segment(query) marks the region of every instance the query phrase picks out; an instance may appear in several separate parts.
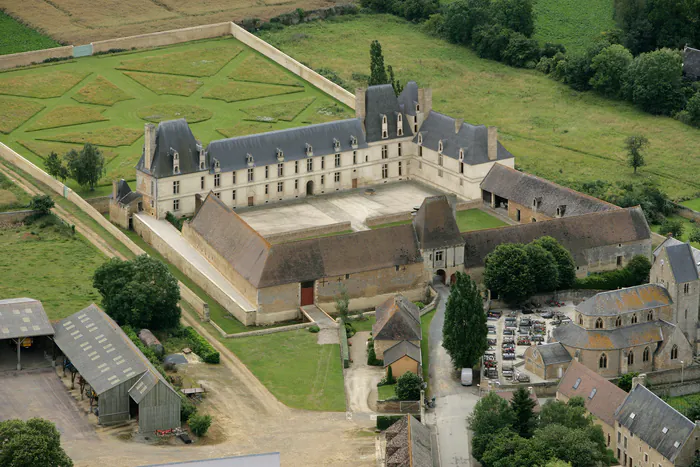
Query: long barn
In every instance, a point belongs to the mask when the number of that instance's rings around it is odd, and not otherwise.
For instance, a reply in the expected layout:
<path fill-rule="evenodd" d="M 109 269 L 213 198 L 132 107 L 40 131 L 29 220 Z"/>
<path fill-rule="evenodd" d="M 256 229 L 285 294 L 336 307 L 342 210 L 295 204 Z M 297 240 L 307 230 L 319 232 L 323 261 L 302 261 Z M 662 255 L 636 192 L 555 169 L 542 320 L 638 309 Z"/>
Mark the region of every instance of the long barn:
<path fill-rule="evenodd" d="M 109 425 L 137 418 L 140 432 L 151 432 L 179 427 L 181 399 L 177 393 L 114 321 L 93 303 L 88 307 L 59 322 L 55 327 L 55 343 L 97 395 L 98 420 L 100 424 Z"/>

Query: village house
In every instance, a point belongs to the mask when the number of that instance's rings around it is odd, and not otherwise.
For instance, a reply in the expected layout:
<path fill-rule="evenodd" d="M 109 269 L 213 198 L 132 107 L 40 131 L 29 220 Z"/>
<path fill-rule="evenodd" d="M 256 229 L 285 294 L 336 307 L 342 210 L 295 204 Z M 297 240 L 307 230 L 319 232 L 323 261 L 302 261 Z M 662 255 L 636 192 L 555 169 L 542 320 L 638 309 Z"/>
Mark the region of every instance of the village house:
<path fill-rule="evenodd" d="M 406 415 L 385 430 L 386 442 L 385 458 L 387 467 L 433 467 L 430 429 L 428 428 L 411 415 Z"/>
<path fill-rule="evenodd" d="M 376 321 L 372 328 L 375 352 L 378 359 L 384 359 L 384 353 L 390 349 L 405 341 L 419 348 L 422 339 L 420 313 L 417 306 L 401 294 L 397 294 L 375 308 Z"/>

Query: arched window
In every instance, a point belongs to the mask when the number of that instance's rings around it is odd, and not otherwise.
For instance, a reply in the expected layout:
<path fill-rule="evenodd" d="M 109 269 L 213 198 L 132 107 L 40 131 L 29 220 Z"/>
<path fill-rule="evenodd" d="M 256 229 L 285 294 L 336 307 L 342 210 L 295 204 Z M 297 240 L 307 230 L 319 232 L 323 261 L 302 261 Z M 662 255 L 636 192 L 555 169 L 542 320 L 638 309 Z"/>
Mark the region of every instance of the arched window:
<path fill-rule="evenodd" d="M 583 326 L 583 317 L 580 313 L 578 316 L 578 321 L 579 325 Z"/>
<path fill-rule="evenodd" d="M 606 354 L 602 354 L 599 359 L 599 368 L 604 369 L 602 368 L 607 368 L 607 356 Z"/>
<path fill-rule="evenodd" d="M 677 345 L 674 344 L 672 347 L 670 355 L 671 360 L 674 360 L 678 358 L 678 349 Z"/>
<path fill-rule="evenodd" d="M 634 363 L 634 354 L 632 350 L 628 351 L 627 360 L 628 365 L 633 365 Z"/>
<path fill-rule="evenodd" d="M 438 148 L 438 152 L 441 153 L 442 153 L 443 149 L 443 144 L 442 140 L 439 140 Z"/>
<path fill-rule="evenodd" d="M 621 327 L 622 325 L 622 320 L 620 316 L 619 315 L 616 319 L 615 326 L 617 327 Z"/>
<path fill-rule="evenodd" d="M 649 361 L 650 351 L 649 347 L 646 347 L 643 352 L 643 362 L 647 362 Z"/>
<path fill-rule="evenodd" d="M 382 122 L 382 123 L 386 125 L 387 123 L 387 119 L 386 115 L 383 115 Z"/>
<path fill-rule="evenodd" d="M 635 314 L 633 314 L 631 319 L 631 323 L 634 324 L 636 324 L 638 322 L 637 315 Z"/>
<path fill-rule="evenodd" d="M 595 328 L 598 329 L 602 329 L 603 327 L 603 322 L 602 318 L 598 318 L 595 323 Z"/>
<path fill-rule="evenodd" d="M 649 311 L 647 315 L 647 321 L 652 321 L 653 319 L 653 311 Z"/>
<path fill-rule="evenodd" d="M 688 317 L 688 311 L 686 308 L 685 313 L 685 318 L 687 321 Z"/>

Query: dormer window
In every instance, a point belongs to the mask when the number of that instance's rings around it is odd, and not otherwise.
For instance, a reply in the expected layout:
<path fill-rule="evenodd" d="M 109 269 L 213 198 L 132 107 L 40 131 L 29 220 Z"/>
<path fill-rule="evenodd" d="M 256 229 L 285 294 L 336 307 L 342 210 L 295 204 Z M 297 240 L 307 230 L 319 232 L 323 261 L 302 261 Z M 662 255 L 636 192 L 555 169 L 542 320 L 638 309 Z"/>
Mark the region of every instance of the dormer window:
<path fill-rule="evenodd" d="M 199 156 L 199 166 L 200 170 L 205 170 L 206 167 L 205 162 L 205 152 L 203 146 L 197 142 L 196 146 Z"/>
<path fill-rule="evenodd" d="M 441 153 L 443 152 L 443 141 L 441 140 L 439 140 L 438 145 L 438 152 Z"/>
<path fill-rule="evenodd" d="M 312 146 L 308 143 L 306 143 L 305 146 L 305 152 L 307 157 L 312 157 L 313 155 L 313 150 Z"/>
<path fill-rule="evenodd" d="M 422 133 L 418 133 L 418 136 L 417 141 L 419 145 L 423 143 L 423 140 Z"/>
<path fill-rule="evenodd" d="M 351 146 L 353 149 L 357 149 L 358 147 L 358 142 L 357 138 L 353 135 L 351 135 Z"/>
<path fill-rule="evenodd" d="M 464 160 L 464 152 L 463 148 L 460 148 L 459 153 L 459 162 L 463 162 Z"/>
<path fill-rule="evenodd" d="M 399 136 L 403 136 L 403 126 L 402 115 L 403 114 L 399 113 L 397 115 L 397 135 Z"/>
<path fill-rule="evenodd" d="M 382 122 L 385 126 L 387 123 L 387 119 L 386 115 L 383 115 L 382 118 Z"/>
<path fill-rule="evenodd" d="M 214 159 L 214 168 L 215 172 L 220 172 L 220 163 L 218 159 Z"/>
<path fill-rule="evenodd" d="M 173 173 L 175 174 L 179 174 L 180 172 L 180 168 L 179 153 L 171 148 L 172 153 L 173 157 Z"/>
<path fill-rule="evenodd" d="M 415 108 L 416 112 L 419 112 L 420 110 L 420 105 L 419 103 L 415 103 Z"/>
<path fill-rule="evenodd" d="M 277 148 L 276 151 L 276 156 L 278 161 L 280 161 L 280 162 L 284 160 L 284 156 L 283 151 L 279 148 Z"/>
<path fill-rule="evenodd" d="M 333 143 L 335 152 L 340 150 L 340 141 L 335 138 L 333 138 Z"/>
<path fill-rule="evenodd" d="M 248 166 L 249 167 L 255 166 L 254 165 L 254 159 L 252 155 L 253 154 L 247 153 L 246 158 L 246 162 Z"/>
<path fill-rule="evenodd" d="M 533 208 L 539 208 L 541 204 L 542 199 L 541 197 L 537 197 L 533 199 Z"/>
<path fill-rule="evenodd" d="M 382 138 L 384 139 L 388 138 L 388 126 L 387 119 L 386 115 L 382 115 Z"/>
<path fill-rule="evenodd" d="M 563 217 L 565 213 L 566 207 L 565 205 L 561 205 L 557 207 L 556 217 Z"/>

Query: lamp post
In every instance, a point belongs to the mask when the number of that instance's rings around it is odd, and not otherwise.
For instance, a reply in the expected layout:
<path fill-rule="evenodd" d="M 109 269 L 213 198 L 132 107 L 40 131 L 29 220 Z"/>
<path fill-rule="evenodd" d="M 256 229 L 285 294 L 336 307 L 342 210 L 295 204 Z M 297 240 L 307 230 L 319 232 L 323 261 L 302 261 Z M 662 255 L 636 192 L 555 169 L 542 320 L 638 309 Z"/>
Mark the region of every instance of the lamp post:
<path fill-rule="evenodd" d="M 681 367 L 681 384 L 683 384 L 684 380 L 684 361 L 680 361 Z"/>

